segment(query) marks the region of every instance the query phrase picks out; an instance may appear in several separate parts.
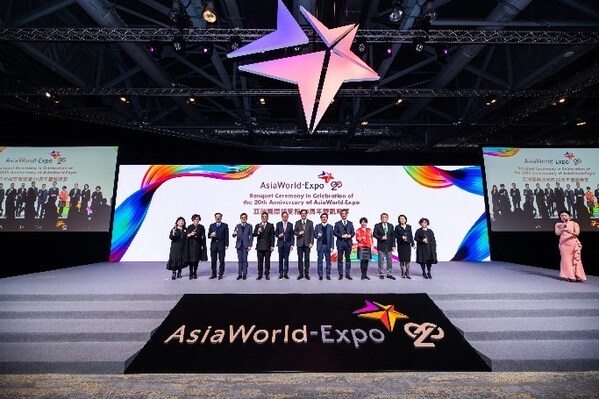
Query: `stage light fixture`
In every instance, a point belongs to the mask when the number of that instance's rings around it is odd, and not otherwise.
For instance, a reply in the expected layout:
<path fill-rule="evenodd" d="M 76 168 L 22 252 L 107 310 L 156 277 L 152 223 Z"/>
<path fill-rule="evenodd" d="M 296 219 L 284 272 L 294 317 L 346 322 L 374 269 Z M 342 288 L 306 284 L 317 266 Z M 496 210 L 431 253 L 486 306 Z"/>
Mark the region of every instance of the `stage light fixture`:
<path fill-rule="evenodd" d="M 389 20 L 394 23 L 396 23 L 400 21 L 403 15 L 403 5 L 402 1 L 393 0 L 393 4 L 392 9 L 389 15 Z"/>
<path fill-rule="evenodd" d="M 206 1 L 204 4 L 203 10 L 202 12 L 202 16 L 205 21 L 209 23 L 215 23 L 217 19 L 214 3 L 211 1 Z"/>
<path fill-rule="evenodd" d="M 424 46 L 426 42 L 426 38 L 424 37 L 415 37 L 412 42 L 413 49 L 415 52 L 419 54 L 423 52 L 424 50 Z"/>
<path fill-rule="evenodd" d="M 438 15 L 435 8 L 434 7 L 433 3 L 429 1 L 430 2 L 427 2 L 424 8 L 423 13 L 424 16 L 428 21 L 430 25 L 430 22 L 435 20 L 438 16 Z"/>
<path fill-rule="evenodd" d="M 232 36 L 229 41 L 229 46 L 232 51 L 238 50 L 242 45 L 242 44 L 241 40 L 239 36 Z"/>
<path fill-rule="evenodd" d="M 497 103 L 497 98 L 494 96 L 490 96 L 485 100 L 485 104 L 488 106 L 490 106 Z"/>
<path fill-rule="evenodd" d="M 356 40 L 354 44 L 354 50 L 357 54 L 362 55 L 366 53 L 367 51 L 367 44 L 365 39 L 361 38 L 360 38 Z"/>
<path fill-rule="evenodd" d="M 178 54 L 184 54 L 186 50 L 186 44 L 184 38 L 181 36 L 175 36 L 172 42 L 173 50 Z"/>
<path fill-rule="evenodd" d="M 180 17 L 181 11 L 181 5 L 179 0 L 173 0 L 172 6 L 169 12 L 169 17 L 173 22 L 177 23 Z"/>

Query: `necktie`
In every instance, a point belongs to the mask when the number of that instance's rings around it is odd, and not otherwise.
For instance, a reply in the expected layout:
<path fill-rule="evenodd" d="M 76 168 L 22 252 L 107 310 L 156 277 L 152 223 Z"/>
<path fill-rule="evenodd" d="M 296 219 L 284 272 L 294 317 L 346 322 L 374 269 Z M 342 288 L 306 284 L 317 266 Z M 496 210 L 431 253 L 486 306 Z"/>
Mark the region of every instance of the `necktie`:
<path fill-rule="evenodd" d="M 241 225 L 243 230 L 245 227 L 245 223 L 241 223 L 243 224 Z"/>
<path fill-rule="evenodd" d="M 263 229 L 265 227 L 266 223 L 263 222 L 262 225 Z"/>
<path fill-rule="evenodd" d="M 286 231 L 287 227 L 287 223 L 286 221 L 283 225 L 283 230 Z"/>
<path fill-rule="evenodd" d="M 387 226 L 386 222 L 383 226 L 383 229 L 386 236 L 388 229 L 387 231 Z"/>
<path fill-rule="evenodd" d="M 220 227 L 220 223 L 216 223 L 216 227 L 219 228 Z"/>
<path fill-rule="evenodd" d="M 345 221 L 343 221 L 343 225 L 346 226 L 347 224 L 347 222 Z"/>
<path fill-rule="evenodd" d="M 306 222 L 304 221 L 302 221 L 303 228 L 304 227 L 305 227 Z"/>

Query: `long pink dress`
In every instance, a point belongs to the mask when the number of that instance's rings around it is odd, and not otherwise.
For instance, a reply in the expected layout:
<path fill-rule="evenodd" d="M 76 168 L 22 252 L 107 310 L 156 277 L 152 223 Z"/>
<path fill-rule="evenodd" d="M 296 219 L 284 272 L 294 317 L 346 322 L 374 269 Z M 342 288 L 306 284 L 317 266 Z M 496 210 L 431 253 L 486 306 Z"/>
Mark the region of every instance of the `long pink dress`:
<path fill-rule="evenodd" d="M 560 277 L 568 279 L 586 281 L 586 277 L 581 260 L 581 253 L 582 245 L 576 236 L 570 233 L 574 228 L 574 222 L 568 220 L 567 225 L 568 232 L 563 231 L 563 222 L 556 223 L 555 228 L 555 233 L 560 236 L 559 241 L 559 247 L 561 256 L 560 267 Z"/>

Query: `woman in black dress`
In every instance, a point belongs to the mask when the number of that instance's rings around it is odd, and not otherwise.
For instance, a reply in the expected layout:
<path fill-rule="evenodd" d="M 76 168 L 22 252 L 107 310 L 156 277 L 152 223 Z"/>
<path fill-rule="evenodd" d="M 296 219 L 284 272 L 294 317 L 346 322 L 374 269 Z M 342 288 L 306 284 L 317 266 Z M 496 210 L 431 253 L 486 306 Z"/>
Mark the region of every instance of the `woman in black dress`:
<path fill-rule="evenodd" d="M 181 269 L 186 266 L 187 259 L 186 258 L 186 239 L 187 235 L 185 227 L 185 219 L 181 216 L 176 219 L 175 226 L 169 231 L 169 238 L 171 242 L 170 246 L 169 257 L 166 267 L 167 269 L 172 271 L 172 280 L 174 280 L 181 277 Z"/>
<path fill-rule="evenodd" d="M 416 230 L 414 238 L 417 244 L 416 251 L 416 262 L 421 265 L 423 276 L 426 279 L 432 279 L 431 270 L 432 264 L 437 264 L 436 242 L 434 234 L 432 230 L 428 228 L 429 224 L 429 220 L 426 218 L 422 218 L 418 221 L 421 227 Z"/>
<path fill-rule="evenodd" d="M 197 272 L 199 261 L 208 261 L 207 253 L 205 229 L 203 225 L 200 224 L 201 218 L 199 214 L 193 214 L 191 218 L 192 222 L 187 228 L 186 234 L 187 238 L 187 259 L 190 268 L 189 275 L 189 279 L 197 279 Z"/>
<path fill-rule="evenodd" d="M 415 246 L 411 226 L 407 222 L 407 217 L 401 213 L 398 218 L 398 224 L 396 225 L 394 233 L 397 240 L 397 249 L 400 263 L 401 273 L 401 277 L 411 279 L 410 272 L 411 251 Z"/>

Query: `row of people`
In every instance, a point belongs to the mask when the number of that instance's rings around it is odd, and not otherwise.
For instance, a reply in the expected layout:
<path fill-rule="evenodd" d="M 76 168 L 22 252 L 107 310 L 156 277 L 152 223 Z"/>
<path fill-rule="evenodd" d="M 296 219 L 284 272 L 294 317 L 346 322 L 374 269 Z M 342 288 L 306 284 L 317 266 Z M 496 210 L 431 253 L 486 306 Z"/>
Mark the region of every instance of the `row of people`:
<path fill-rule="evenodd" d="M 533 211 L 537 218 L 548 218 L 557 214 L 558 209 L 566 209 L 575 217 L 580 210 L 587 211 L 592 216 L 599 197 L 599 183 L 593 192 L 590 186 L 583 188 L 580 182 L 576 182 L 574 189 L 567 183 L 565 188 L 561 187 L 560 182 L 555 182 L 555 186 L 551 187 L 551 183 L 547 183 L 543 189 L 539 183 L 536 183 L 534 189 L 526 182 L 522 195 L 516 183 L 512 183 L 509 192 L 504 184 L 496 185 L 492 185 L 491 192 L 492 216 L 496 219 L 510 212 L 515 212 L 521 209 L 529 209 Z M 521 207 L 522 198 L 524 198 L 524 205 Z"/>
<path fill-rule="evenodd" d="M 263 211 L 260 223 L 253 226 L 247 222 L 247 213 L 240 214 L 240 221 L 233 229 L 231 236 L 235 241 L 238 264 L 238 280 L 246 280 L 248 275 L 248 255 L 255 243 L 257 258 L 257 280 L 270 279 L 270 260 L 276 246 L 278 250 L 279 279 L 289 279 L 289 256 L 295 246 L 297 253 L 298 280 L 310 278 L 310 255 L 316 241 L 317 271 L 319 280 L 331 280 L 332 266 L 331 257 L 336 247 L 338 256 L 337 263 L 338 280 L 351 279 L 351 252 L 356 238 L 362 280 L 369 279 L 367 271 L 375 239 L 377 244 L 379 279 L 394 279 L 392 253 L 397 250 L 399 258 L 402 278 L 410 278 L 411 249 L 416 248 L 416 261 L 421 265 L 423 278 L 430 279 L 432 265 L 437 263 L 436 240 L 427 218 L 419 219 L 420 228 L 413 234 L 405 215 L 399 215 L 396 227 L 388 221 L 388 213 L 382 213 L 379 222 L 372 229 L 368 227 L 368 220 L 364 217 L 360 219 L 360 227 L 355 229 L 353 223 L 347 219 L 348 209 L 340 212 L 341 219 L 332 225 L 328 223 L 328 213 L 322 213 L 318 224 L 307 218 L 308 211 L 304 209 L 300 211 L 300 219 L 292 223 L 287 212 L 281 213 L 281 220 L 275 225 L 269 222 L 269 214 Z M 211 279 L 223 279 L 225 269 L 225 255 L 229 245 L 229 225 L 222 221 L 222 213 L 214 214 L 215 220 L 206 230 L 200 223 L 201 217 L 197 214 L 192 215 L 192 222 L 188 227 L 184 217 L 179 216 L 169 234 L 171 243 L 166 268 L 172 272 L 172 279 L 181 278 L 181 270 L 189 265 L 189 279 L 197 279 L 198 262 L 208 260 L 207 240 L 210 240 Z"/>
<path fill-rule="evenodd" d="M 57 210 L 59 217 L 63 215 L 64 208 L 69 207 L 69 217 L 73 211 L 81 209 L 87 212 L 88 208 L 92 213 L 96 210 L 101 207 L 104 197 L 100 186 L 96 186 L 94 191 L 92 192 L 88 184 L 84 184 L 82 190 L 76 182 L 70 190 L 65 186 L 59 189 L 57 181 L 53 181 L 49 189 L 45 182 L 38 188 L 35 181 L 31 181 L 29 187 L 23 182 L 19 188 L 15 188 L 15 183 L 10 183 L 9 187 L 5 189 L 3 183 L 0 183 L 0 215 L 4 215 L 6 219 L 11 220 L 24 214 L 25 219 L 44 219 L 45 214 L 47 209 Z"/>

